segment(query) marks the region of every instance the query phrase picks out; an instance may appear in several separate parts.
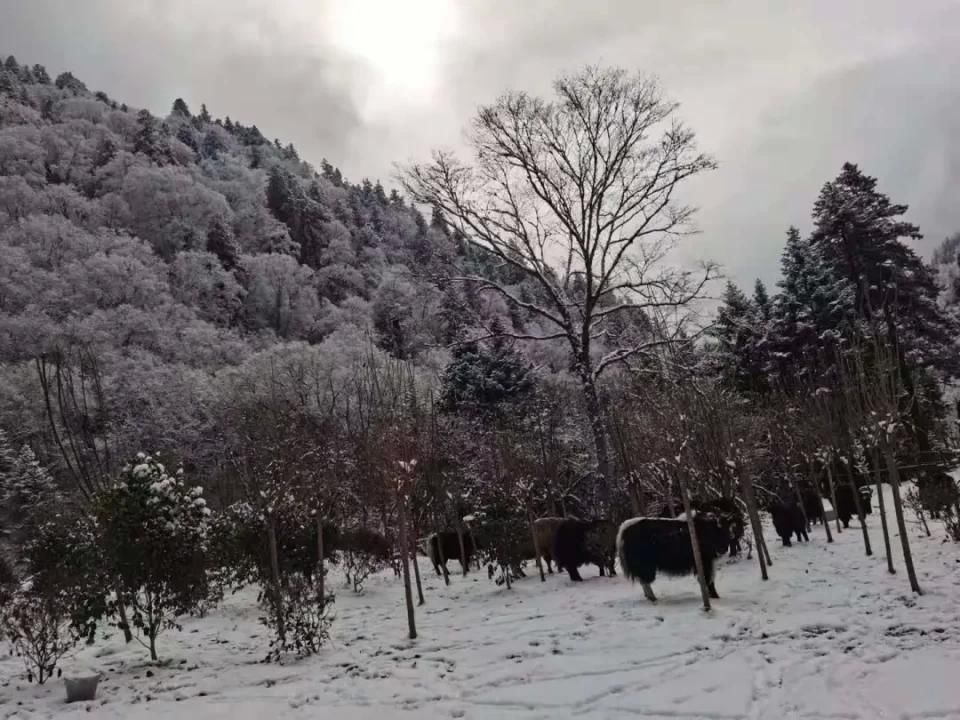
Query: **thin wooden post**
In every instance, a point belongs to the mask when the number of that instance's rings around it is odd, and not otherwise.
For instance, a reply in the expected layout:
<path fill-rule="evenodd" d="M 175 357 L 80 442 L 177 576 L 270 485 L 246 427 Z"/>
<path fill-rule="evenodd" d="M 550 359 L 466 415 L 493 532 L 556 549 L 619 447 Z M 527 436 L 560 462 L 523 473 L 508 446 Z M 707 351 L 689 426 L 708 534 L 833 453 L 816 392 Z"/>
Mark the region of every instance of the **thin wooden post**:
<path fill-rule="evenodd" d="M 409 551 L 406 510 L 406 503 L 402 491 L 398 491 L 397 499 L 398 511 L 398 520 L 400 537 L 401 553 L 401 564 L 408 624 L 408 634 L 410 639 L 417 639 L 417 634 L 410 576 L 409 559 Z"/>
<path fill-rule="evenodd" d="M 897 573 L 892 560 L 891 543 L 889 535 L 888 522 L 886 515 L 881 478 L 881 464 L 878 450 L 874 447 L 872 452 L 875 469 L 875 484 L 878 497 L 879 511 L 881 518 L 881 522 L 885 551 L 887 559 L 888 572 L 892 574 Z"/>
<path fill-rule="evenodd" d="M 324 555 L 324 546 L 323 537 L 322 518 L 319 511 L 316 516 L 317 542 L 317 552 L 318 556 L 316 569 L 317 579 L 316 581 L 317 593 L 321 609 L 323 608 L 325 599 Z"/>
<path fill-rule="evenodd" d="M 832 458 L 826 463 L 829 490 L 831 494 L 831 501 L 833 506 L 835 518 L 835 522 L 837 534 L 842 534 L 841 521 L 839 517 L 836 490 L 832 470 Z"/>
<path fill-rule="evenodd" d="M 688 530 L 690 537 L 697 575 L 700 586 L 704 612 L 709 612 L 711 608 L 710 596 L 694 520 L 688 490 L 684 480 L 681 476 L 679 483 L 683 505 L 685 510 Z"/>
<path fill-rule="evenodd" d="M 904 517 L 900 493 L 899 472 L 897 467 L 895 455 L 889 441 L 884 438 L 883 442 L 885 459 L 887 464 L 890 483 L 892 491 L 895 512 L 908 579 L 912 590 L 919 595 L 923 594 L 917 578 Z"/>
<path fill-rule="evenodd" d="M 766 549 L 763 537 L 761 520 L 757 509 L 754 491 L 751 478 L 744 479 L 742 474 L 738 475 L 740 489 L 745 503 L 752 530 L 757 548 L 758 563 L 760 567 L 762 580 L 768 580 L 768 574 L 767 570 L 768 562 L 765 561 L 764 552 Z"/>

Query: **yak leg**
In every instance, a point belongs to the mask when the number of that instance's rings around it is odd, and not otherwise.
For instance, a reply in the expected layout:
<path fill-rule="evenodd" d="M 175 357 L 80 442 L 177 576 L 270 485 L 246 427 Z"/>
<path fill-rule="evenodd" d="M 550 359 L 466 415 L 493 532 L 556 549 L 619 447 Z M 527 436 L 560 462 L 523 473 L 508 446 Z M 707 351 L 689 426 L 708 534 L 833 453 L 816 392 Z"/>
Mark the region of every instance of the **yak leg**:
<path fill-rule="evenodd" d="M 708 592 L 710 597 L 714 599 L 719 599 L 719 596 L 716 590 L 713 579 L 709 579 L 707 586 Z"/>
<path fill-rule="evenodd" d="M 577 582 L 583 581 L 580 575 L 577 567 L 568 567 L 567 571 L 571 580 Z"/>
<path fill-rule="evenodd" d="M 641 581 L 642 586 L 644 595 L 648 600 L 656 603 L 657 599 L 653 591 L 652 587 L 649 583 Z"/>

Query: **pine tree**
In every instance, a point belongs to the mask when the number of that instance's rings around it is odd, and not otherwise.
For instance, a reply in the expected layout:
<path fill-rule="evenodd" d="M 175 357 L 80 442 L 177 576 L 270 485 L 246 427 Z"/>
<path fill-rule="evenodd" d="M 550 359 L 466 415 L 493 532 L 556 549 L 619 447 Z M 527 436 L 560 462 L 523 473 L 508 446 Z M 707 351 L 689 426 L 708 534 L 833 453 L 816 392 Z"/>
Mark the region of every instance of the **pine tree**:
<path fill-rule="evenodd" d="M 897 347 L 901 378 L 907 393 L 916 396 L 918 401 L 911 404 L 915 438 L 921 451 L 930 449 L 930 421 L 941 405 L 938 391 L 935 398 L 926 396 L 920 391 L 931 386 L 923 381 L 926 373 L 935 371 L 947 377 L 960 376 L 956 344 L 958 327 L 938 303 L 939 288 L 933 271 L 902 240 L 922 238 L 918 226 L 901 219 L 908 209 L 907 205 L 895 204 L 876 189 L 877 179 L 863 174 L 855 164 L 846 163 L 837 179 L 825 184 L 815 204 L 813 216 L 815 228 L 810 241 L 810 249 L 823 263 L 832 302 L 845 317 L 841 331 L 862 333 L 864 323 L 874 332 L 881 327 L 886 340 Z"/>
<path fill-rule="evenodd" d="M 762 354 L 761 342 L 765 336 L 760 309 L 732 282 L 728 281 L 723 297 L 723 303 L 718 311 L 716 322 L 710 333 L 717 344 L 717 352 L 721 373 L 727 384 L 742 391 L 761 391 L 767 388 L 764 369 L 765 363 Z"/>
<path fill-rule="evenodd" d="M 195 152 L 199 153 L 200 149 L 195 136 L 194 132 L 189 124 L 183 124 L 177 129 L 176 138 L 190 148 Z"/>
<path fill-rule="evenodd" d="M 172 115 L 187 118 L 192 117 L 187 104 L 183 99 L 178 97 L 173 103 L 171 113 Z"/>
<path fill-rule="evenodd" d="M 222 218 L 216 217 L 211 222 L 207 231 L 206 246 L 207 251 L 216 255 L 224 269 L 231 270 L 237 266 L 240 250 L 233 236 L 232 230 Z"/>
<path fill-rule="evenodd" d="M 771 357 L 770 368 L 784 383 L 822 366 L 824 358 L 831 355 L 834 345 L 834 331 L 839 325 L 835 307 L 829 294 L 828 282 L 823 265 L 811 248 L 809 241 L 801 236 L 797 228 L 791 227 L 787 233 L 787 239 L 781 259 L 781 279 L 778 283 L 780 290 L 774 301 L 768 344 Z"/>
<path fill-rule="evenodd" d="M 15 457 L 12 452 L 8 441 L 3 436 L 0 440 L 0 518 L 5 529 L 6 541 L 14 548 L 16 556 L 23 557 L 26 545 L 36 537 L 39 526 L 49 518 L 62 504 L 63 500 L 50 474 L 40 464 L 29 446 L 24 445 Z"/>
<path fill-rule="evenodd" d="M 770 321 L 772 312 L 772 307 L 770 298 L 764 283 L 758 278 L 755 282 L 753 298 L 753 302 L 761 317 L 765 323 Z"/>
<path fill-rule="evenodd" d="M 33 67 L 33 76 L 37 84 L 49 85 L 52 81 L 45 67 L 36 63 Z"/>
<path fill-rule="evenodd" d="M 134 152 L 143 154 L 155 160 L 159 154 L 159 148 L 158 129 L 156 119 L 152 116 L 148 110 L 144 109 L 137 114 L 137 129 L 134 136 Z"/>
<path fill-rule="evenodd" d="M 201 110 L 198 116 L 201 121 L 205 123 L 211 123 L 211 116 L 209 113 L 206 104 L 201 104 Z"/>
<path fill-rule="evenodd" d="M 500 413 L 506 403 L 516 401 L 527 395 L 533 388 L 533 376 L 529 367 L 518 352 L 510 346 L 502 335 L 496 335 L 488 347 L 477 343 L 465 343 L 455 347 L 454 356 L 443 375 L 441 405 L 447 411 L 463 410 L 477 412 L 483 415 Z M 499 324 L 495 320 L 493 331 L 498 330 Z"/>

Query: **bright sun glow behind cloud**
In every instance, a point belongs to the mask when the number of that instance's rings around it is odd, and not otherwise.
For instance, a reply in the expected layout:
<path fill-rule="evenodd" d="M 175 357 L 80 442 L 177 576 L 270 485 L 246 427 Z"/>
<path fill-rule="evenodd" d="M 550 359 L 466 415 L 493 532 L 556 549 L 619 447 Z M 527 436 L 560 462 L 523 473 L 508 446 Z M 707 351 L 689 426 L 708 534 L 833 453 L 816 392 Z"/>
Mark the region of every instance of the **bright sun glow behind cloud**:
<path fill-rule="evenodd" d="M 375 114 L 398 102 L 423 103 L 429 100 L 438 87 L 444 54 L 444 44 L 452 38 L 457 26 L 457 11 L 453 0 L 333 0 L 325 20 L 327 37 L 338 49 L 362 62 L 371 73 L 375 85 L 365 89 L 363 111 L 367 114 Z"/>

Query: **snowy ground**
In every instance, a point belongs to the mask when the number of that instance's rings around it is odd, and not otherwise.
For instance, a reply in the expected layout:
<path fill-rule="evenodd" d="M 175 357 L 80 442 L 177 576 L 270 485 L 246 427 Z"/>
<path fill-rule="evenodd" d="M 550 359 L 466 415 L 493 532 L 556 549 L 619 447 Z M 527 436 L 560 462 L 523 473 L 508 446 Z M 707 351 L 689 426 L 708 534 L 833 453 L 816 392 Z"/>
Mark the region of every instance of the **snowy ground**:
<path fill-rule="evenodd" d="M 531 577 L 507 591 L 478 576 L 455 578 L 448 589 L 431 573 L 426 580 L 427 606 L 418 609 L 419 640 L 406 640 L 401 584 L 386 574 L 372 579 L 361 597 L 340 588 L 333 642 L 319 658 L 286 665 L 264 665 L 265 631 L 259 626 L 252 593 L 237 594 L 206 620 L 187 620 L 183 632 L 161 636 L 159 651 L 173 662 L 167 667 L 150 667 L 144 650 L 116 639 L 80 651 L 72 663 L 104 672 L 96 703 L 65 705 L 60 682 L 36 688 L 15 678 L 21 669 L 15 659 L 0 659 L 0 718 L 187 718 L 196 720 L 310 718 L 357 720 L 400 718 L 690 718 L 862 718 L 866 720 L 960 717 L 960 548 L 911 530 L 924 597 L 911 596 L 897 547 L 897 576 L 887 575 L 876 508 L 870 522 L 877 554 L 864 558 L 859 530 L 852 528 L 828 546 L 818 525 L 809 544 L 786 549 L 770 540 L 774 561 L 770 582 L 762 583 L 754 560 L 720 565 L 716 582 L 721 596 L 710 616 L 702 612 L 696 583 L 690 578 L 656 581 L 660 602 L 654 607 L 624 578 L 598 578 L 588 569 L 585 582 L 576 586 L 563 576 Z"/>

